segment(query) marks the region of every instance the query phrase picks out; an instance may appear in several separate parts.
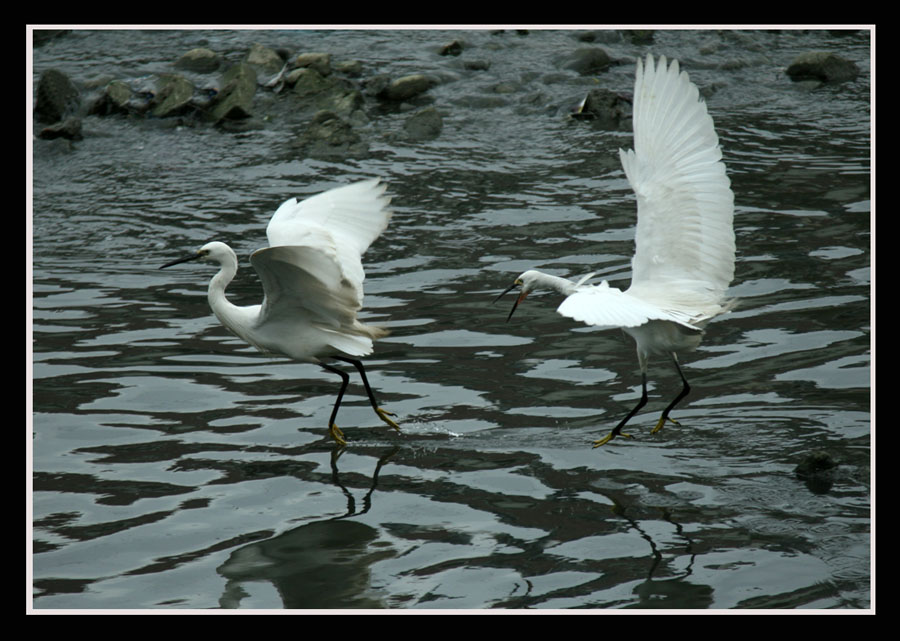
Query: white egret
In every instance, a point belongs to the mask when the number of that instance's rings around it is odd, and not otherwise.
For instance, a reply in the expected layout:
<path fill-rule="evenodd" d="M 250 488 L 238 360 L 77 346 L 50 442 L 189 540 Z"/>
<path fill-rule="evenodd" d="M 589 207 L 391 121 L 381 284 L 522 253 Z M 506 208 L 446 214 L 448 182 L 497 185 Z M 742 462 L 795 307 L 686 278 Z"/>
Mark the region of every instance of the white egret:
<path fill-rule="evenodd" d="M 280 354 L 301 362 L 315 363 L 341 377 L 342 383 L 329 420 L 329 433 L 338 444 L 346 445 L 344 434 L 334 422 L 349 380 L 349 374 L 323 360 L 334 359 L 350 363 L 358 370 L 370 402 L 378 417 L 399 432 L 400 428 L 390 417 L 395 415 L 378 406 L 359 357 L 373 353 L 373 340 L 387 335 L 387 330 L 358 322 L 357 315 L 362 306 L 364 272 L 360 257 L 387 226 L 392 214 L 388 206 L 390 201 L 378 179 L 371 179 L 326 191 L 301 201 L 289 199 L 277 209 L 265 230 L 270 246 L 254 251 L 249 260 L 259 275 L 264 291 L 262 305 L 236 306 L 226 299 L 225 290 L 236 274 L 238 263 L 234 250 L 222 242 L 209 242 L 192 255 L 164 264 L 162 268 L 197 259 L 218 263 L 220 270 L 209 282 L 208 302 L 219 321 L 238 336 L 263 352 Z"/>
<path fill-rule="evenodd" d="M 668 66 L 664 56 L 655 65 L 652 55 L 648 55 L 645 64 L 637 60 L 633 107 L 634 150 L 618 150 L 624 171 L 637 199 L 637 216 L 631 285 L 625 292 L 610 286 L 605 280 L 598 285 L 587 284 L 593 273 L 575 282 L 533 270 L 525 271 L 500 296 L 517 287 L 522 287 L 507 320 L 530 292 L 537 288 L 549 288 L 566 296 L 556 312 L 591 326 L 619 327 L 635 339 L 642 380 L 641 400 L 607 436 L 593 443 L 597 448 L 618 436 L 629 437 L 620 430 L 647 402 L 647 359 L 654 354 L 670 355 L 682 382 L 682 390 L 664 410 L 652 433 L 658 432 L 668 419 L 671 411 L 691 390 L 679 364 L 677 354 L 698 347 L 707 321 L 730 309 L 734 302 L 726 300 L 725 293 L 734 275 L 735 245 L 733 226 L 733 197 L 713 123 L 697 88 L 674 60 Z"/>

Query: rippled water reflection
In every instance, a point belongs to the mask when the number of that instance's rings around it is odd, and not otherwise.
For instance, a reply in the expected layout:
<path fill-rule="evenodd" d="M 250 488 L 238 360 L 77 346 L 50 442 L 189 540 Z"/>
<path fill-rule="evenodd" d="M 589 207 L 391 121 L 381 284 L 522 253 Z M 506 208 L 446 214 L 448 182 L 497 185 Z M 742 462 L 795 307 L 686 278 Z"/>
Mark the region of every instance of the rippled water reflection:
<path fill-rule="evenodd" d="M 685 363 L 694 389 L 670 426 L 651 438 L 648 430 L 680 382 L 664 361 L 651 365 L 651 401 L 634 422 L 637 439 L 592 450 L 589 444 L 628 411 L 640 391 L 634 347 L 622 333 L 580 327 L 554 313 L 554 297 L 534 295 L 508 325 L 506 304 L 491 305 L 492 298 L 526 267 L 575 276 L 595 269 L 608 279 L 628 279 L 635 205 L 615 154 L 631 138 L 564 117 L 587 89 L 598 85 L 629 94 L 634 70 L 628 61 L 595 78 L 564 72 L 560 61 L 581 44 L 568 32 L 248 32 L 77 32 L 34 51 L 34 73 L 56 66 L 81 82 L 106 74 L 134 77 L 169 69 L 170 62 L 200 42 L 238 57 L 254 42 L 363 60 L 370 73 L 434 72 L 443 82 L 429 93 L 444 116 L 443 134 L 431 143 L 403 143 L 395 137 L 404 113 L 377 113 L 365 130 L 374 151 L 368 159 L 326 163 L 284 153 L 289 127 L 235 135 L 202 128 L 163 128 L 125 119 L 89 118 L 73 152 L 35 139 L 33 237 L 33 418 L 34 608 L 870 608 L 870 374 L 869 42 L 860 34 L 658 32 L 651 50 L 679 58 L 708 96 L 736 194 L 737 273 L 732 291 L 742 306 L 709 326 L 705 343 Z M 229 241 L 244 262 L 228 293 L 237 303 L 258 303 L 261 289 L 245 258 L 264 241 L 264 225 L 281 200 L 376 174 L 389 181 L 396 211 L 391 227 L 366 255 L 366 318 L 393 329 L 367 362 L 371 383 L 405 430 L 399 437 L 373 417 L 360 387 L 352 386 L 339 416 L 352 446 L 334 452 L 324 429 L 338 382 L 317 368 L 261 356 L 217 326 L 204 297 L 211 270 L 196 266 L 159 273 L 157 266 L 213 238 Z M 862 66 L 858 81 L 811 91 L 792 84 L 781 72 L 797 52 L 832 48 Z M 804 482 L 793 469 L 817 449 L 841 462 L 828 478 Z M 456 37 L 467 43 L 462 56 L 490 60 L 489 70 L 473 73 L 435 50 Z M 624 60 L 648 48 L 613 36 L 603 47 Z"/>

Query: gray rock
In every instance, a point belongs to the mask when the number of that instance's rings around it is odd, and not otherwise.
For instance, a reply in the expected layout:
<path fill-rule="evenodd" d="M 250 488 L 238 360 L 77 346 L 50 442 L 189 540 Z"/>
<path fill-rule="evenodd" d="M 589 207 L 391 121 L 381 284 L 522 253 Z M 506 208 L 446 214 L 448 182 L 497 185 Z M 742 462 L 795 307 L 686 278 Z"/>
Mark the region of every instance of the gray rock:
<path fill-rule="evenodd" d="M 314 96 L 320 94 L 333 88 L 333 83 L 312 67 L 303 67 L 295 70 L 289 73 L 286 80 L 288 85 L 293 85 L 293 90 L 296 95 L 302 97 Z"/>
<path fill-rule="evenodd" d="M 514 82 L 508 81 L 501 81 L 501 82 L 494 84 L 491 88 L 492 93 L 503 95 L 517 93 L 522 88 Z"/>
<path fill-rule="evenodd" d="M 219 67 L 221 63 L 221 57 L 211 50 L 204 48 L 196 48 L 187 52 L 175 63 L 175 67 L 181 69 L 198 73 L 210 73 L 216 71 Z"/>
<path fill-rule="evenodd" d="M 377 97 L 386 92 L 391 83 L 390 77 L 385 74 L 377 74 L 362 81 L 363 86 L 367 95 Z"/>
<path fill-rule="evenodd" d="M 435 80 L 423 74 L 411 74 L 397 79 L 391 82 L 377 94 L 381 98 L 394 101 L 401 101 L 408 100 L 427 91 L 436 84 Z"/>
<path fill-rule="evenodd" d="M 218 123 L 224 120 L 237 120 L 250 117 L 252 113 L 252 106 L 257 84 L 255 71 L 248 63 L 238 63 L 229 69 L 223 76 L 221 89 L 216 97 L 211 110 L 211 118 Z"/>
<path fill-rule="evenodd" d="M 439 55 L 444 56 L 458 56 L 462 53 L 463 49 L 463 44 L 459 40 L 455 40 L 443 46 L 442 46 L 439 52 Z"/>
<path fill-rule="evenodd" d="M 329 99 L 328 104 L 336 113 L 342 116 L 358 122 L 364 122 L 368 119 L 364 116 L 363 110 L 365 103 L 363 96 L 358 90 L 351 90 L 343 92 L 335 92 Z"/>
<path fill-rule="evenodd" d="M 368 155 L 368 146 L 353 129 L 350 124 L 341 119 L 338 115 L 330 111 L 320 111 L 313 118 L 308 128 L 294 141 L 293 146 L 297 148 L 310 157 L 325 159 L 361 158 Z"/>
<path fill-rule="evenodd" d="M 633 30 L 628 30 L 623 33 L 630 39 L 631 43 L 637 45 L 648 45 L 652 43 L 654 38 L 655 32 L 654 30 L 646 30 L 637 29 Z"/>
<path fill-rule="evenodd" d="M 613 30 L 592 30 L 586 31 L 576 32 L 574 37 L 579 41 L 589 43 L 617 44 L 622 41 L 623 37 L 619 31 Z"/>
<path fill-rule="evenodd" d="M 351 60 L 349 61 L 342 61 L 334 64 L 334 70 L 337 72 L 349 77 L 358 77 L 362 75 L 363 69 L 362 62 L 355 60 Z"/>
<path fill-rule="evenodd" d="M 795 468 L 795 473 L 801 477 L 830 470 L 838 466 L 838 463 L 831 454 L 822 450 L 815 450 L 806 455 L 800 463 Z"/>
<path fill-rule="evenodd" d="M 576 72 L 582 75 L 591 75 L 605 70 L 613 63 L 612 59 L 604 49 L 598 47 L 578 48 L 565 64 L 565 68 Z"/>
<path fill-rule="evenodd" d="M 363 96 L 353 83 L 347 79 L 334 76 L 323 77 L 313 66 L 293 70 L 288 76 L 287 83 L 293 85 L 293 95 L 299 99 L 299 104 L 302 109 L 321 111 L 331 111 L 343 118 L 350 118 L 354 120 L 360 120 L 364 103 Z"/>
<path fill-rule="evenodd" d="M 81 105 L 81 96 L 78 89 L 65 73 L 55 69 L 48 69 L 42 73 L 38 83 L 35 110 L 35 115 L 38 121 L 46 123 L 55 123 L 70 115 L 77 113 Z"/>
<path fill-rule="evenodd" d="M 120 80 L 113 80 L 105 86 L 89 109 L 88 113 L 92 115 L 99 115 L 104 116 L 116 113 L 128 113 L 132 96 L 132 91 L 128 84 Z"/>
<path fill-rule="evenodd" d="M 309 52 L 297 55 L 293 62 L 294 68 L 311 68 L 315 70 L 322 76 L 326 76 L 330 75 L 332 71 L 331 66 L 331 55 L 327 53 L 321 53 Z"/>
<path fill-rule="evenodd" d="M 854 80 L 859 75 L 859 68 L 855 63 L 830 52 L 816 51 L 801 54 L 786 68 L 786 74 L 794 81 L 816 80 L 822 82 L 840 82 Z"/>
<path fill-rule="evenodd" d="M 414 140 L 427 140 L 435 138 L 441 133 L 443 123 L 441 115 L 432 105 L 417 112 L 408 118 L 404 125 L 404 130 L 409 139 Z"/>
<path fill-rule="evenodd" d="M 481 59 L 471 59 L 463 61 L 463 66 L 466 70 L 475 71 L 487 71 L 490 67 L 490 61 L 485 60 Z"/>
<path fill-rule="evenodd" d="M 161 77 L 153 103 L 151 114 L 156 117 L 162 118 L 180 115 L 190 109 L 194 93 L 194 85 L 181 75 L 169 75 Z"/>
<path fill-rule="evenodd" d="M 284 61 L 276 51 L 258 43 L 254 43 L 249 51 L 245 60 L 246 63 L 253 66 L 260 74 L 264 76 L 277 74 L 284 65 Z"/>
<path fill-rule="evenodd" d="M 829 492 L 838 476 L 839 462 L 830 454 L 820 449 L 807 454 L 794 470 L 796 477 L 804 482 L 809 490 L 817 494 L 823 494 Z"/>

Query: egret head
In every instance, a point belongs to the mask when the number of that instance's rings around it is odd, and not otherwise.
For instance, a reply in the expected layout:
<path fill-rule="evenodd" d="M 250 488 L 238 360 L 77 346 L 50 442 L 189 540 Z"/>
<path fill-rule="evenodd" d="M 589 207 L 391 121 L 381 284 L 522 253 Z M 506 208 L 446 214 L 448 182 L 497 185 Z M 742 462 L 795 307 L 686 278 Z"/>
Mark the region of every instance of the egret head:
<path fill-rule="evenodd" d="M 538 282 L 539 272 L 532 270 L 528 270 L 515 279 L 515 281 L 496 298 L 494 303 L 507 293 L 517 287 L 521 287 L 520 291 L 508 316 L 507 321 L 508 323 L 520 302 L 524 300 L 530 292 L 534 290 Z"/>
<path fill-rule="evenodd" d="M 211 262 L 216 262 L 223 266 L 232 263 L 236 265 L 237 259 L 232 249 L 227 245 L 221 242 L 215 241 L 206 244 L 194 253 L 182 258 L 177 259 L 161 266 L 160 269 L 169 267 L 178 264 L 195 260 L 203 260 Z"/>

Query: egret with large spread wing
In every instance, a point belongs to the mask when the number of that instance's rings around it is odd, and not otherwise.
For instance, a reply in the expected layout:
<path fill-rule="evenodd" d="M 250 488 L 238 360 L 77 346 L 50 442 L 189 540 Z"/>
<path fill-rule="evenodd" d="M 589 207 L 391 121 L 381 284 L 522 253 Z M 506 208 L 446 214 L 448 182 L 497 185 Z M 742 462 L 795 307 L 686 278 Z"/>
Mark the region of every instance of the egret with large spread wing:
<path fill-rule="evenodd" d="M 359 358 L 373 353 L 373 340 L 387 335 L 387 330 L 358 322 L 357 315 L 362 306 L 364 272 L 360 256 L 386 228 L 393 212 L 388 207 L 390 199 L 377 178 L 325 191 L 302 201 L 293 198 L 283 203 L 274 214 L 266 230 L 269 246 L 255 251 L 249 260 L 258 273 L 264 290 L 262 305 L 236 306 L 228 301 L 224 291 L 236 274 L 238 262 L 234 251 L 222 242 L 209 242 L 192 255 L 165 264 L 162 268 L 197 259 L 218 263 L 220 270 L 210 281 L 208 292 L 209 305 L 219 321 L 243 340 L 264 352 L 281 354 L 297 361 L 315 363 L 341 377 L 342 383 L 329 420 L 329 433 L 339 445 L 347 444 L 343 433 L 334 422 L 349 380 L 348 373 L 323 361 L 334 358 L 352 364 L 359 373 L 371 404 L 378 417 L 399 432 L 399 427 L 377 403 Z"/>
<path fill-rule="evenodd" d="M 619 327 L 635 339 L 642 380 L 642 399 L 607 436 L 593 443 L 597 447 L 620 435 L 631 438 L 620 430 L 647 402 L 647 362 L 652 354 L 670 355 L 682 382 L 682 390 L 664 410 L 652 433 L 661 430 L 674 406 L 691 391 L 676 354 L 698 347 L 706 322 L 732 307 L 724 295 L 734 275 L 735 245 L 733 226 L 733 197 L 713 123 L 697 88 L 674 60 L 668 66 L 664 56 L 655 64 L 650 54 L 644 63 L 637 61 L 633 108 L 634 150 L 619 151 L 624 171 L 637 199 L 637 217 L 631 286 L 623 292 L 604 281 L 597 285 L 586 284 L 592 273 L 576 282 L 532 270 L 524 272 L 500 296 L 517 287 L 521 288 L 507 321 L 521 301 L 535 288 L 549 288 L 567 296 L 557 309 L 559 314 L 593 326 Z"/>

